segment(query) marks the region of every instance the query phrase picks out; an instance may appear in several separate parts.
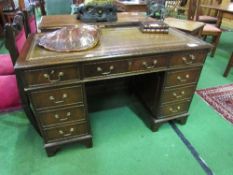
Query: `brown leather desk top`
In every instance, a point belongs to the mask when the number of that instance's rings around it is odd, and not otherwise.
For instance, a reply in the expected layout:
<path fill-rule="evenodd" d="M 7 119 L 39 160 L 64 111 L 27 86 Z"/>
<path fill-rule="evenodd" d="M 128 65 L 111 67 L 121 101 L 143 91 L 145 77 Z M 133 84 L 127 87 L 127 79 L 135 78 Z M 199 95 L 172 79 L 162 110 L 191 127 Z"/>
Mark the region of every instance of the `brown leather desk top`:
<path fill-rule="evenodd" d="M 61 64 L 75 62 L 82 62 L 96 60 L 100 60 L 106 58 L 113 59 L 118 57 L 122 57 L 131 56 L 164 53 L 177 51 L 184 50 L 190 50 L 194 48 L 209 48 L 210 45 L 194 37 L 190 37 L 177 30 L 170 28 L 168 34 L 143 33 L 136 27 L 122 28 L 101 28 L 101 35 L 99 43 L 95 48 L 86 51 L 76 52 L 71 52 L 65 53 L 50 51 L 40 47 L 37 44 L 38 37 L 44 34 L 36 34 L 35 37 L 31 37 L 28 42 L 24 48 L 24 52 L 28 54 L 21 54 L 20 58 L 17 61 L 15 67 L 16 69 L 30 67 L 48 65 Z"/>

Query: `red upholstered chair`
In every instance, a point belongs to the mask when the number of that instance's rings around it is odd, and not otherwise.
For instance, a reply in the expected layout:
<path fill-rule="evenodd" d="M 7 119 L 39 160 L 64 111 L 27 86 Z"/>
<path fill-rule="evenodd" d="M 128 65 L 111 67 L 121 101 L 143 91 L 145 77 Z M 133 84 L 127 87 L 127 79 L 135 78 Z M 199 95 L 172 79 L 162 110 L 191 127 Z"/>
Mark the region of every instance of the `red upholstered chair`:
<path fill-rule="evenodd" d="M 0 78 L 0 93 L 1 97 L 0 106 L 0 112 L 3 112 L 11 110 L 20 108 L 21 104 L 21 102 L 20 98 L 17 84 L 16 77 L 15 75 L 1 75 Z"/>
<path fill-rule="evenodd" d="M 0 57 L 0 76 L 3 75 L 9 75 L 14 73 L 13 62 L 12 64 L 11 58 L 9 54 L 1 54 Z"/>
<path fill-rule="evenodd" d="M 0 111 L 6 111 L 20 107 L 20 99 L 15 73 L 14 75 L 14 70 L 13 66 L 18 56 L 21 51 L 26 40 L 26 36 L 24 27 L 23 18 L 23 13 L 18 13 L 14 18 L 13 23 L 11 24 L 6 24 L 4 28 L 5 28 L 5 39 L 6 47 L 9 51 L 10 55 L 0 55 L 0 94 L 1 98 L 0 103 Z"/>

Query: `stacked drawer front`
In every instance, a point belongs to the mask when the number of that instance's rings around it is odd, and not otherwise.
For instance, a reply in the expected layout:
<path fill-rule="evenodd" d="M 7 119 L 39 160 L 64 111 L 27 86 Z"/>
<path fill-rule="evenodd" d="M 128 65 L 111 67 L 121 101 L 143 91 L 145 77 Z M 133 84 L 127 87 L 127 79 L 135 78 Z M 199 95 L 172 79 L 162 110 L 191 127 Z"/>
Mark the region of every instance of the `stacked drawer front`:
<path fill-rule="evenodd" d="M 171 56 L 170 63 L 170 67 L 175 69 L 167 72 L 165 76 L 164 88 L 163 89 L 160 106 L 158 116 L 159 118 L 170 117 L 177 115 L 183 114 L 187 113 L 193 94 L 194 94 L 197 82 L 198 81 L 201 69 L 201 65 L 203 64 L 205 56 L 204 52 L 198 51 L 194 53 L 181 53 L 176 57 Z M 182 66 L 186 67 L 184 70 Z M 187 67 L 188 64 L 188 69 Z"/>
<path fill-rule="evenodd" d="M 46 143 L 63 140 L 67 140 L 76 137 L 78 137 L 90 134 L 89 124 L 87 120 L 86 113 L 84 98 L 83 88 L 84 88 L 82 84 L 69 85 L 65 85 L 67 82 L 72 84 L 72 81 L 79 81 L 80 77 L 79 69 L 77 65 L 71 65 L 73 66 L 55 67 L 51 67 L 42 69 L 32 70 L 25 71 L 24 78 L 25 76 L 25 83 L 29 89 L 32 87 L 36 87 L 35 90 L 29 90 L 29 97 L 31 100 L 32 106 L 34 110 L 36 118 L 38 122 L 44 138 Z"/>

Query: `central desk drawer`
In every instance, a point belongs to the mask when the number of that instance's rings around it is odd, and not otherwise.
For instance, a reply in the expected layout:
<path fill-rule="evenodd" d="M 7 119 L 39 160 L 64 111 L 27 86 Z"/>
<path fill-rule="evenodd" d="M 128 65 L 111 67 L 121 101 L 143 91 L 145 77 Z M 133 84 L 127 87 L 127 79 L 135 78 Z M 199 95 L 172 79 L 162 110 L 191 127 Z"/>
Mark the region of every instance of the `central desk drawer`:
<path fill-rule="evenodd" d="M 55 88 L 47 90 L 40 90 L 33 92 L 30 93 L 30 96 L 32 103 L 36 109 L 39 109 L 53 107 L 64 105 L 68 105 L 77 104 L 83 102 L 83 97 L 82 86 L 71 86 L 73 87 Z"/>
<path fill-rule="evenodd" d="M 50 128 L 42 131 L 44 131 L 45 138 L 47 142 L 50 142 L 56 140 L 62 140 L 67 139 L 73 137 L 84 135 L 87 135 L 89 130 L 88 127 L 87 123 L 84 123 L 80 124 L 76 124 L 68 125 L 60 127 Z"/>
<path fill-rule="evenodd" d="M 85 120 L 86 117 L 85 110 L 84 106 L 76 106 L 74 107 L 64 108 L 53 110 L 49 110 L 38 112 L 38 116 L 37 116 L 42 126 L 46 126 L 45 127 L 63 123 L 68 122 L 80 121 Z"/>
<path fill-rule="evenodd" d="M 121 60 L 123 61 L 106 62 L 100 62 L 96 63 L 84 64 L 84 78 L 95 77 L 111 75 L 116 74 L 123 73 L 128 71 L 128 61 L 126 60 Z"/>
<path fill-rule="evenodd" d="M 134 59 L 131 61 L 129 61 L 129 71 L 133 71 L 146 70 L 151 70 L 156 69 L 163 68 L 167 67 L 168 57 L 164 56 L 153 56 L 155 57 L 138 58 Z"/>
<path fill-rule="evenodd" d="M 199 76 L 201 69 L 199 68 L 197 69 L 192 69 L 177 71 L 172 71 L 167 73 L 166 81 L 165 82 L 165 87 L 167 87 L 181 85 L 192 83 L 196 83 L 199 77 Z"/>
<path fill-rule="evenodd" d="M 54 67 L 44 68 L 42 69 L 28 70 L 24 72 L 24 75 L 27 86 L 31 86 L 48 84 L 60 82 L 64 81 L 75 80 L 79 80 L 80 78 L 80 74 L 79 69 L 77 65 L 74 65 L 70 66 Z"/>

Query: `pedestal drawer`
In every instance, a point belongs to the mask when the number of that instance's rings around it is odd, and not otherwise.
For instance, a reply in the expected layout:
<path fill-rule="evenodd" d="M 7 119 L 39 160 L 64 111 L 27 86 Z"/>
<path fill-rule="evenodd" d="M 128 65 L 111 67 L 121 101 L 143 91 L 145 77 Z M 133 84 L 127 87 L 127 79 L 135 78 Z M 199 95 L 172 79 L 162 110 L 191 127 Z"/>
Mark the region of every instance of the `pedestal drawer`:
<path fill-rule="evenodd" d="M 190 99 L 193 95 L 196 86 L 187 86 L 178 88 L 165 89 L 163 94 L 162 97 L 162 103 L 167 103 L 179 100 L 188 99 Z"/>
<path fill-rule="evenodd" d="M 174 115 L 181 114 L 187 112 L 189 107 L 190 101 L 181 101 L 183 102 L 171 103 L 173 104 L 164 105 L 160 107 L 159 117 L 166 117 Z"/>
<path fill-rule="evenodd" d="M 56 88 L 55 88 L 47 90 L 40 90 L 31 92 L 30 97 L 34 108 L 39 109 L 53 107 L 55 107 L 63 105 L 69 105 L 78 104 L 83 102 L 83 97 L 82 86 L 70 86 L 72 87 Z"/>
<path fill-rule="evenodd" d="M 80 79 L 80 75 L 78 65 L 74 65 L 70 66 L 54 67 L 44 68 L 42 69 L 28 70 L 24 72 L 24 75 L 27 86 L 31 86 L 47 84 L 61 82 L 63 81 L 76 80 Z"/>
<path fill-rule="evenodd" d="M 81 124 L 76 124 L 68 125 L 60 127 L 51 128 L 44 130 L 44 133 L 46 141 L 49 142 L 56 140 L 62 140 L 67 139 L 73 137 L 84 135 L 88 134 L 88 127 L 87 123 L 83 123 Z"/>
<path fill-rule="evenodd" d="M 196 69 L 192 69 L 177 71 L 172 71 L 167 73 L 167 76 L 165 82 L 165 87 L 167 87 L 181 85 L 192 83 L 196 83 L 199 77 L 200 71 L 202 69 L 198 68 Z"/>
<path fill-rule="evenodd" d="M 85 109 L 83 105 L 82 106 L 78 106 L 66 108 L 61 108 L 54 110 L 49 110 L 38 112 L 38 119 L 43 127 L 47 127 L 52 126 L 58 124 L 62 124 L 68 122 L 72 122 L 85 120 L 86 116 Z"/>

